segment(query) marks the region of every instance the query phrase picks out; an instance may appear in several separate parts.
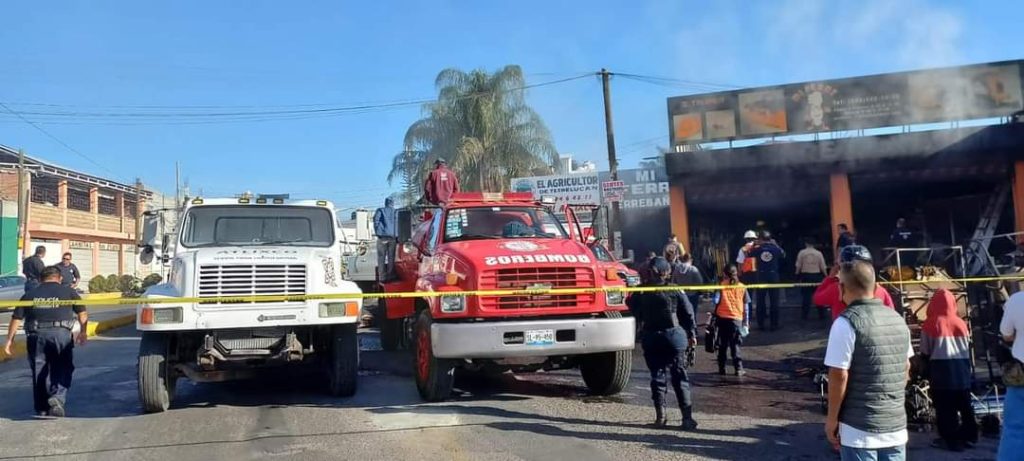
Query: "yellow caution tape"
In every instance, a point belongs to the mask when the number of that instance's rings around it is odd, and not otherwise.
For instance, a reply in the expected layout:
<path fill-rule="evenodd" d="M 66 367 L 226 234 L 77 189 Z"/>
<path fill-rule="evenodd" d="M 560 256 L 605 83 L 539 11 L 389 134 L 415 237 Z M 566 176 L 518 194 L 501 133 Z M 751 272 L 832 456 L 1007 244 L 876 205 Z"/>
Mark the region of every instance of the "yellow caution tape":
<path fill-rule="evenodd" d="M 135 305 L 194 304 L 192 303 L 215 304 L 300 302 L 311 300 L 368 299 L 421 298 L 447 296 L 533 296 L 587 294 L 609 292 L 620 292 L 627 293 L 673 291 L 696 291 L 700 292 L 717 291 L 735 285 L 678 285 L 623 287 L 594 287 L 572 288 L 484 290 L 376 293 L 332 293 L 297 295 L 270 295 L 203 297 L 161 297 L 71 300 L 49 300 L 37 302 L 46 306 L 61 305 L 107 306 Z M 1024 281 L 1024 274 L 1011 276 L 973 277 L 968 278 L 913 281 L 884 281 L 879 284 L 901 287 L 911 285 L 946 283 L 966 284 L 1011 281 Z M 743 286 L 748 289 L 776 289 L 810 287 L 817 287 L 820 283 L 776 283 L 772 284 L 747 284 Z M 36 301 L 0 301 L 0 308 L 10 307 L 33 306 Z"/>

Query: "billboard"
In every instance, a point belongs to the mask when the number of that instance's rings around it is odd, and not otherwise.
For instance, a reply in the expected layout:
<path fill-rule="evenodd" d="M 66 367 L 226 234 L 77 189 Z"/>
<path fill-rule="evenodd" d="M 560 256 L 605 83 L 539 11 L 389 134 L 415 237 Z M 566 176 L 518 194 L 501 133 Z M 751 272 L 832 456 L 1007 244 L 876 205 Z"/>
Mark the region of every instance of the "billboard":
<path fill-rule="evenodd" d="M 1007 116 L 1024 108 L 1022 85 L 1023 60 L 965 66 L 802 83 L 669 98 L 668 109 L 670 136 L 672 145 L 780 135 L 838 131 Z"/>
<path fill-rule="evenodd" d="M 517 178 L 512 179 L 511 188 L 513 192 L 532 192 L 535 198 L 539 199 L 544 196 L 555 197 L 557 209 L 561 209 L 562 204 L 600 205 L 600 186 L 597 173 L 576 173 L 557 175 Z"/>
<path fill-rule="evenodd" d="M 650 169 L 626 169 L 618 171 L 618 180 L 610 190 L 614 191 L 620 207 L 621 248 L 633 250 L 637 258 L 643 259 L 648 251 L 654 251 L 660 253 L 671 231 L 669 204 L 669 187 L 668 178 L 664 168 Z M 602 184 L 611 183 L 610 173 L 601 171 L 600 176 Z M 609 202 L 608 197 L 604 197 L 604 203 Z"/>

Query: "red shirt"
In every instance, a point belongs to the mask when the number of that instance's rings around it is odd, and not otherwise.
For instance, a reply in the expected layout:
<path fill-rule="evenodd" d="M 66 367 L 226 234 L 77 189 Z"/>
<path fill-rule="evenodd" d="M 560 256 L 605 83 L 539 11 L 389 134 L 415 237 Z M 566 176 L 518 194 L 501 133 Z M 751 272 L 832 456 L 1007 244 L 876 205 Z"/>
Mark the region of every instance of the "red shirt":
<path fill-rule="evenodd" d="M 838 277 L 834 276 L 828 276 L 817 288 L 813 295 L 812 302 L 816 305 L 830 307 L 833 321 L 840 316 L 847 306 L 842 300 Z M 874 297 L 881 300 L 883 304 L 894 309 L 894 304 L 890 295 L 882 286 L 876 284 Z"/>
<path fill-rule="evenodd" d="M 450 199 L 452 194 L 459 191 L 459 186 L 457 178 L 453 171 L 442 165 L 429 172 L 424 187 L 425 198 L 429 202 L 435 204 L 447 203 Z"/>

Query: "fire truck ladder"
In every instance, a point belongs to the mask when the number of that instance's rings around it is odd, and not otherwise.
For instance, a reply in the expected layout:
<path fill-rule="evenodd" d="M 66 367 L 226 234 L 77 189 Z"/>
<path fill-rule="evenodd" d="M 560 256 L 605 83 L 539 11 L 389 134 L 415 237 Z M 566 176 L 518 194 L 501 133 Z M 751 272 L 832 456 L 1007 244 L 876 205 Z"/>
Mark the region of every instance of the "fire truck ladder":
<path fill-rule="evenodd" d="M 1000 184 L 990 198 L 986 207 L 980 217 L 979 223 L 967 247 L 967 273 L 972 276 L 987 275 L 996 275 L 995 262 L 989 253 L 989 247 L 994 235 L 1010 191 L 1011 185 L 1009 181 Z"/>

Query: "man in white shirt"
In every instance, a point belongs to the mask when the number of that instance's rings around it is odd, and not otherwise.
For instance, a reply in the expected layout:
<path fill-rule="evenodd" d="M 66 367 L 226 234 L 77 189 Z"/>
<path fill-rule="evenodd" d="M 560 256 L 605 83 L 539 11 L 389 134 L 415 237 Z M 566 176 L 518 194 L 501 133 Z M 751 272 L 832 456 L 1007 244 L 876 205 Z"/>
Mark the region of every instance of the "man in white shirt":
<path fill-rule="evenodd" d="M 904 391 L 910 367 L 909 360 L 914 354 L 910 339 L 910 332 L 901 316 L 885 306 L 874 297 L 875 275 L 872 265 L 862 260 L 842 265 L 840 273 L 840 287 L 844 301 L 849 306 L 831 327 L 825 362 L 829 369 L 829 407 L 825 430 L 829 441 L 840 453 L 843 460 L 875 460 L 902 461 L 906 459 L 905 448 L 908 438 L 904 405 Z"/>
<path fill-rule="evenodd" d="M 1003 410 L 1003 427 L 998 452 L 998 461 L 1018 460 L 1024 452 L 1024 387 L 1014 386 L 1007 386 Z M 1015 360 L 1024 361 L 1024 329 L 1024 292 L 1018 292 L 1011 296 L 1004 305 L 1004 312 L 1000 327 L 1000 331 L 1005 341 L 1012 344 L 1012 355 Z"/>

